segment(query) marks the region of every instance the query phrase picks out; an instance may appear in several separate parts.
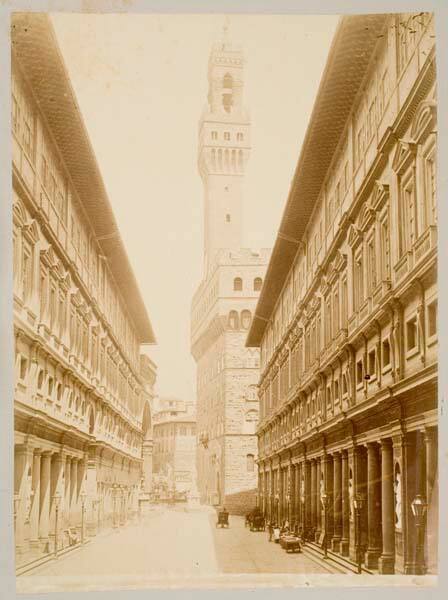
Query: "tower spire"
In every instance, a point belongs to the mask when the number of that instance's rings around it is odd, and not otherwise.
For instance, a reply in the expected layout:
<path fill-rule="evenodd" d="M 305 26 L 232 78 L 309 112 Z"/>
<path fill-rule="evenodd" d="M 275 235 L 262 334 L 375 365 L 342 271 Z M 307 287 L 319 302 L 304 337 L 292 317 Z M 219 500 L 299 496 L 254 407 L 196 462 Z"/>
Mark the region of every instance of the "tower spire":
<path fill-rule="evenodd" d="M 230 19 L 228 15 L 226 15 L 223 27 L 223 41 L 224 45 L 228 44 L 230 40 L 229 32 L 230 26 Z"/>

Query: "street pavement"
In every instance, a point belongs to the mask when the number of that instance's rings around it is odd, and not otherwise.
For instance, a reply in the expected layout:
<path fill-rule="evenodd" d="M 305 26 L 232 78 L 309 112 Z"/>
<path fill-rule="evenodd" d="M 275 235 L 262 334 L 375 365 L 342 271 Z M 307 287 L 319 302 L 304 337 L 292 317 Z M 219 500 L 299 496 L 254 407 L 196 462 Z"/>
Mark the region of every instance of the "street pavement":
<path fill-rule="evenodd" d="M 230 516 L 230 529 L 215 529 L 216 514 L 205 507 L 191 510 L 179 508 L 159 508 L 142 517 L 139 523 L 131 523 L 117 531 L 110 530 L 93 539 L 86 545 L 17 578 L 17 592 L 61 591 L 95 589 L 110 589 L 116 587 L 177 587 L 196 581 L 205 584 L 227 578 L 231 574 L 263 574 L 266 578 L 270 574 L 329 574 L 328 570 L 303 554 L 286 554 L 278 545 L 268 541 L 268 532 L 251 532 L 245 528 L 243 518 Z"/>
<path fill-rule="evenodd" d="M 216 528 L 216 518 L 210 514 L 210 519 L 214 535 L 214 543 L 217 559 L 221 572 L 228 573 L 276 573 L 327 574 L 333 572 L 329 569 L 325 568 L 303 553 L 286 553 L 279 544 L 269 541 L 268 532 L 252 532 L 244 526 L 244 517 L 229 516 L 229 529 L 223 528 Z"/>

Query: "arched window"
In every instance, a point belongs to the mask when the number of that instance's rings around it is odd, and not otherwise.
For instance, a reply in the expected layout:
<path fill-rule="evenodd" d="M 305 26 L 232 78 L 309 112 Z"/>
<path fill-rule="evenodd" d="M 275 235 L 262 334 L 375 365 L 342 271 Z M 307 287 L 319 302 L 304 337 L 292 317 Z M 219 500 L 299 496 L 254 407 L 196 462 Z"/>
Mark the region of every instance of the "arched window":
<path fill-rule="evenodd" d="M 238 277 L 234 279 L 233 286 L 234 291 L 242 291 L 243 287 L 243 282 L 241 278 L 239 277 Z"/>
<path fill-rule="evenodd" d="M 62 398 L 62 385 L 60 382 L 57 386 L 57 401 L 60 402 Z"/>
<path fill-rule="evenodd" d="M 249 329 L 251 321 L 251 315 L 250 311 L 244 309 L 241 313 L 241 325 L 243 329 Z"/>
<path fill-rule="evenodd" d="M 262 287 L 262 279 L 258 277 L 254 279 L 253 286 L 254 291 L 260 291 Z"/>
<path fill-rule="evenodd" d="M 246 457 L 247 471 L 249 472 L 253 472 L 254 470 L 255 463 L 254 462 L 254 455 L 252 454 L 248 454 Z"/>
<path fill-rule="evenodd" d="M 239 329 L 239 319 L 237 311 L 230 311 L 229 315 L 228 324 L 229 328 L 235 330 Z"/>

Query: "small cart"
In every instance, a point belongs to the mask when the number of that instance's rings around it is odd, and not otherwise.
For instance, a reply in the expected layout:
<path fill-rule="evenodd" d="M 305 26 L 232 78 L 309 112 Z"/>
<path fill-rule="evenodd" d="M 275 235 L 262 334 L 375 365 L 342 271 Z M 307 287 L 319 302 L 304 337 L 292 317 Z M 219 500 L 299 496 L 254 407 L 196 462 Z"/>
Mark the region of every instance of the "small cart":
<path fill-rule="evenodd" d="M 226 511 L 222 511 L 218 512 L 218 520 L 216 524 L 216 528 L 221 527 L 221 528 L 225 527 L 228 528 L 229 526 L 229 513 Z"/>

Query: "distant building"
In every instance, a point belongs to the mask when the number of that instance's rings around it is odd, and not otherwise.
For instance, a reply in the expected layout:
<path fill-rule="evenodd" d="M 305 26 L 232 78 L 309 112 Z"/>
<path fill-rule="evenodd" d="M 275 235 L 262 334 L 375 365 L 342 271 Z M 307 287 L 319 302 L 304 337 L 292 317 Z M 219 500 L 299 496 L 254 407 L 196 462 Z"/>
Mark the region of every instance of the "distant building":
<path fill-rule="evenodd" d="M 155 364 L 140 359 L 140 345 L 155 343 L 154 334 L 123 244 L 49 18 L 42 13 L 12 16 L 12 157 L 15 371 L 14 413 L 15 437 L 14 473 L 16 544 L 18 564 L 46 552 L 69 545 L 68 528 L 81 534 L 82 522 L 90 536 L 103 526 L 122 523 L 137 509 L 142 477 L 151 477 L 143 471 L 142 442 L 151 438 L 151 396 L 156 374 Z"/>
<path fill-rule="evenodd" d="M 435 42 L 433 15 L 417 14 L 348 16 L 342 19 L 335 34 L 297 166 L 247 344 L 261 349 L 259 448 L 259 488 L 262 507 L 271 519 L 289 519 L 308 540 L 321 543 L 325 538 L 334 551 L 355 559 L 359 548 L 365 566 L 385 574 L 437 572 L 438 475 L 437 462 L 438 417 L 437 402 L 438 332 L 436 148 L 437 144 Z M 427 502 L 424 557 L 420 554 L 414 500 Z M 362 502 L 358 526 L 355 512 Z"/>
<path fill-rule="evenodd" d="M 245 170 L 250 151 L 250 120 L 243 104 L 243 75 L 244 59 L 242 51 L 226 39 L 214 45 L 210 56 L 208 71 L 209 86 L 208 103 L 200 121 L 198 166 L 204 187 L 204 277 L 193 298 L 191 312 L 191 350 L 197 364 L 197 399 L 198 441 L 197 454 L 198 486 L 201 502 L 214 505 L 225 503 L 229 511 L 243 513 L 256 502 L 257 474 L 255 464 L 257 453 L 256 425 L 258 420 L 258 402 L 256 389 L 259 373 L 259 350 L 245 348 L 245 339 L 262 285 L 270 250 L 253 251 L 243 248 L 243 187 Z"/>
<path fill-rule="evenodd" d="M 158 489 L 162 492 L 189 492 L 196 488 L 196 416 L 194 404 L 171 398 L 159 398 L 157 402 L 153 416 L 153 436 L 154 442 L 153 461 L 155 493 Z"/>

